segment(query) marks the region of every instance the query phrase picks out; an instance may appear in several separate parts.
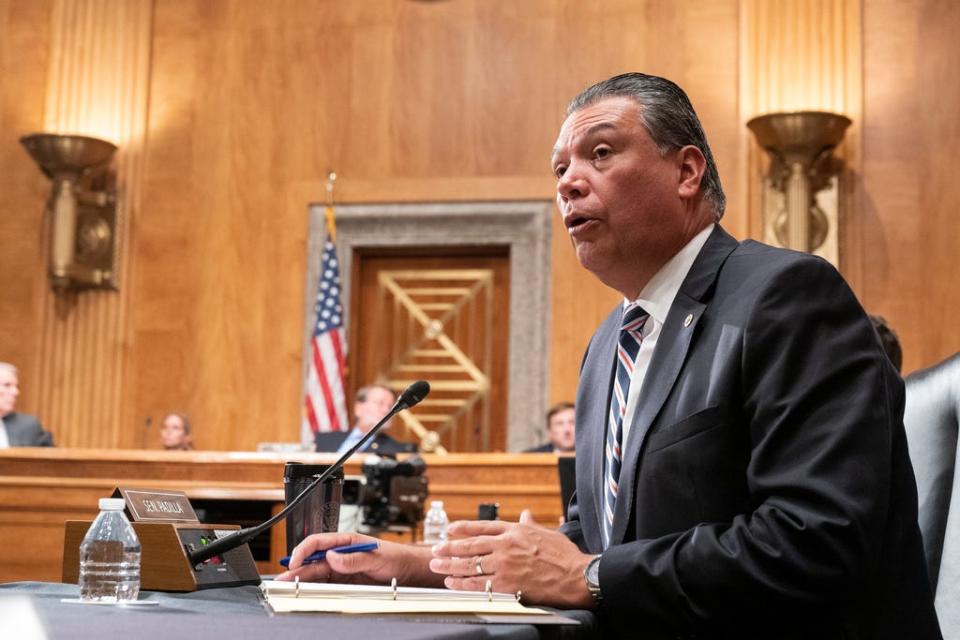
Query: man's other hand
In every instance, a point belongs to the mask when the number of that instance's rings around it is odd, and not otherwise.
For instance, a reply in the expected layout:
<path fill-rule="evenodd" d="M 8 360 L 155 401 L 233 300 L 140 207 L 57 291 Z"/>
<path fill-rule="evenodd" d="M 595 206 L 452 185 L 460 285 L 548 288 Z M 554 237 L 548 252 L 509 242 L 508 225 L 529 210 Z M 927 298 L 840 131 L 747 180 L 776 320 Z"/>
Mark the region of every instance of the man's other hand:
<path fill-rule="evenodd" d="M 444 584 L 451 589 L 482 591 L 490 579 L 493 591 L 511 593 L 522 592 L 522 602 L 569 608 L 591 609 L 594 605 L 582 573 L 593 556 L 583 553 L 563 534 L 535 524 L 528 511 L 524 511 L 518 523 L 499 521 L 463 521 L 451 523 L 448 530 L 450 539 L 434 548 L 430 569 L 445 577 Z"/>

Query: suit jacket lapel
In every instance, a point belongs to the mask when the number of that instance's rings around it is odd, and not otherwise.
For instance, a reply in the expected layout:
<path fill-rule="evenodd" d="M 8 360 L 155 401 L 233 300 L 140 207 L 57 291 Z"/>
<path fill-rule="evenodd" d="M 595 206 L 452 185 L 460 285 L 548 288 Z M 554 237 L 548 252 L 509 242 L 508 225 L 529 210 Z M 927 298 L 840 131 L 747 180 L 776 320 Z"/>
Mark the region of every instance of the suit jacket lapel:
<path fill-rule="evenodd" d="M 21 442 L 23 433 L 23 426 L 16 412 L 12 412 L 2 418 L 6 427 L 8 443 L 12 447 L 26 444 Z"/>
<path fill-rule="evenodd" d="M 599 428 L 578 430 L 577 449 L 577 502 L 581 522 L 594 523 L 595 526 L 581 527 L 589 549 L 602 550 L 602 506 L 604 498 L 604 446 L 606 435 L 607 417 L 615 363 L 616 345 L 619 334 L 622 307 L 618 306 L 597 331 L 589 349 L 588 360 L 583 368 L 579 385 L 582 392 L 577 404 L 577 425 L 599 425 Z M 605 396 L 596 397 L 603 392 Z"/>
<path fill-rule="evenodd" d="M 641 452 L 651 426 L 676 382 L 692 342 L 696 327 L 707 305 L 700 301 L 714 282 L 723 262 L 736 247 L 738 243 L 717 225 L 711 234 L 683 282 L 664 323 L 646 374 L 624 454 L 614 519 L 611 544 L 622 544 L 633 505 L 634 486 Z"/>

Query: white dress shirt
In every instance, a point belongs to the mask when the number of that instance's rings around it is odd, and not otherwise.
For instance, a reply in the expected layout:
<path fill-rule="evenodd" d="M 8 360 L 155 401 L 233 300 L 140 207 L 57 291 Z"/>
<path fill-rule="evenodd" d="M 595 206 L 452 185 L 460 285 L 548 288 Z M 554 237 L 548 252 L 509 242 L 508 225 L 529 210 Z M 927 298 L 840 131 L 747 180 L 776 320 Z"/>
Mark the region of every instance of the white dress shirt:
<path fill-rule="evenodd" d="M 0 419 L 0 449 L 5 449 L 10 447 L 9 439 L 5 425 L 1 416 Z"/>
<path fill-rule="evenodd" d="M 356 427 L 354 427 L 340 445 L 337 450 L 336 453 L 342 454 L 348 450 L 361 440 L 365 434 Z M 371 443 L 369 441 L 361 450 L 368 448 Z"/>
<path fill-rule="evenodd" d="M 623 436 L 620 450 L 625 452 L 630 431 L 649 364 L 668 313 L 679 289 L 715 225 L 711 224 L 695 236 L 652 277 L 634 301 L 624 300 L 624 308 L 633 303 L 639 304 L 649 315 L 642 331 L 643 339 L 632 376 L 622 428 Z"/>

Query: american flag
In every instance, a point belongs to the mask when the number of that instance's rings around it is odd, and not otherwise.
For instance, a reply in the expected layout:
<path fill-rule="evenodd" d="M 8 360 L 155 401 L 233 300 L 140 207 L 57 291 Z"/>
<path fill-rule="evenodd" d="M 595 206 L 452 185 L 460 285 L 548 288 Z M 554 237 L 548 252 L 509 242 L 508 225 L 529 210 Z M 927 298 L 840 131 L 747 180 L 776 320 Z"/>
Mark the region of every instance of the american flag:
<path fill-rule="evenodd" d="M 308 368 L 305 390 L 302 438 L 305 443 L 312 443 L 317 432 L 349 430 L 344 381 L 346 343 L 340 294 L 339 268 L 333 237 L 332 210 L 327 209 L 328 231 L 321 260 L 319 284 L 315 306 L 316 318 L 311 345 L 311 355 Z"/>

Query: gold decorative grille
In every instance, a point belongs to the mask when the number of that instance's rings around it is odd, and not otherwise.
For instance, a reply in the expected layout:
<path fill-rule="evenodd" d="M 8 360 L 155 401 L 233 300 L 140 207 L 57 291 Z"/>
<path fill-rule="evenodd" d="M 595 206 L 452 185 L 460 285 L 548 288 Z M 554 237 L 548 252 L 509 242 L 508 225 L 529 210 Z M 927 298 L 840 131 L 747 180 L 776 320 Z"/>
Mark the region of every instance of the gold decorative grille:
<path fill-rule="evenodd" d="M 492 364 L 494 307 L 493 286 L 494 271 L 487 269 L 427 269 L 423 270 L 383 270 L 378 273 L 377 307 L 383 317 L 377 320 L 390 351 L 384 376 L 394 388 L 404 388 L 421 377 L 430 381 L 432 394 L 421 403 L 416 411 L 399 414 L 405 425 L 421 438 L 422 448 L 427 450 L 441 441 L 458 450 L 490 450 L 490 376 Z M 446 451 L 438 443 L 437 452 Z"/>

